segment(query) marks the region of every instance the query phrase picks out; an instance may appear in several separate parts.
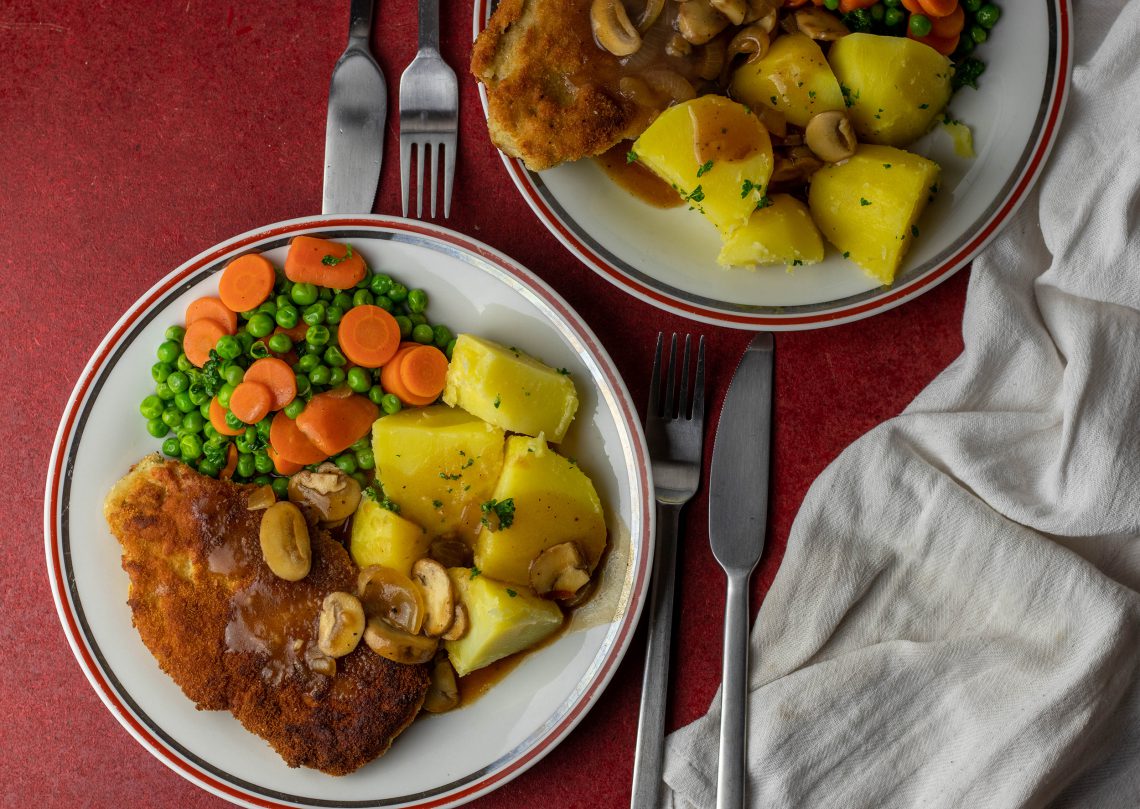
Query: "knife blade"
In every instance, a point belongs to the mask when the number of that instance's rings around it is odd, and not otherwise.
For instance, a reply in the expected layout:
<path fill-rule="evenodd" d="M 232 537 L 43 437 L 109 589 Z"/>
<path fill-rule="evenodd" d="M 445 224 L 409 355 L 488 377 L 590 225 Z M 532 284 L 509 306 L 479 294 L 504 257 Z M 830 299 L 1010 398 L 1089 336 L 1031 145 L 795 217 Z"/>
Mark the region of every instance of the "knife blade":
<path fill-rule="evenodd" d="M 715 435 L 709 486 L 709 535 L 712 552 L 727 576 L 721 716 L 721 732 L 716 809 L 742 809 L 745 805 L 749 612 L 748 582 L 764 548 L 768 496 L 774 340 L 771 334 L 761 332 L 751 340 L 730 382 Z"/>
<path fill-rule="evenodd" d="M 346 49 L 337 62 L 331 77 L 326 128 L 325 162 L 322 213 L 371 213 L 379 184 L 387 108 L 387 90 L 383 73 L 370 52 L 369 43 L 373 11 L 373 0 L 351 0 L 349 39 Z"/>

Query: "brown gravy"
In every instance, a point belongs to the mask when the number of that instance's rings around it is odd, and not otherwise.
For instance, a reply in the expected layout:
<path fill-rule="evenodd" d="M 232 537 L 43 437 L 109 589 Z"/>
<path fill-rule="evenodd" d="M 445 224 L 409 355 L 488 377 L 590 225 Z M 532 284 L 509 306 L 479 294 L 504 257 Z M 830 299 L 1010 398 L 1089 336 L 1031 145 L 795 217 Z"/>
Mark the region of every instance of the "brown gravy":
<path fill-rule="evenodd" d="M 647 204 L 663 209 L 677 207 L 683 204 L 678 192 L 670 185 L 637 162 L 628 162 L 627 155 L 632 145 L 632 141 L 622 141 L 595 159 L 610 179 L 623 189 Z"/>

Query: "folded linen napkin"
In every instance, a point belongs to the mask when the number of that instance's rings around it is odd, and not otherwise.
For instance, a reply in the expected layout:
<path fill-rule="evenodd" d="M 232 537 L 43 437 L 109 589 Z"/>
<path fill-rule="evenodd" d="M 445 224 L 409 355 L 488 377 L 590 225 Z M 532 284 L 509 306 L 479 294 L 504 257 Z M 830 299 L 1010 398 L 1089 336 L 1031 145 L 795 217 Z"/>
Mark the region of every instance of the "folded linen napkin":
<path fill-rule="evenodd" d="M 1140 807 L 1140 274 L 1140 57 L 1140 0 L 1078 0 L 1074 77 L 1065 123 L 1040 186 L 1005 232 L 974 264 L 964 316 L 965 352 L 902 413 L 854 443 L 813 483 L 793 526 L 785 557 L 751 635 L 748 805 L 752 807 Z M 680 809 L 715 806 L 719 694 L 709 714 L 668 738 L 665 803 Z"/>

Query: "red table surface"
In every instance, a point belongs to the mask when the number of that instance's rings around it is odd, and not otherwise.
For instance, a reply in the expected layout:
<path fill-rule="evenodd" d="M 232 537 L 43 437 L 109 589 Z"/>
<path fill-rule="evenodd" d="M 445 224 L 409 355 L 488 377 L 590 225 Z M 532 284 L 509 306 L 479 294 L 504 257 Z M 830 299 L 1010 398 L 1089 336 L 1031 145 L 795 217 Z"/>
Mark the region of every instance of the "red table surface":
<path fill-rule="evenodd" d="M 330 71 L 346 42 L 347 3 L 142 2 L 0 2 L 0 260 L 3 269 L 0 445 L 11 493 L 5 498 L 0 631 L 0 804 L 71 807 L 150 806 L 213 807 L 228 805 L 174 774 L 136 743 L 101 704 L 72 656 L 55 615 L 43 558 L 42 499 L 51 444 L 70 390 L 98 342 L 132 300 L 169 270 L 213 244 L 256 226 L 320 211 L 325 109 Z M 767 549 L 753 582 L 754 612 L 780 564 L 790 525 L 809 484 L 850 442 L 899 411 L 960 351 L 965 272 L 914 301 L 875 318 L 835 328 L 777 335 L 774 476 Z M 547 232 L 519 197 L 486 134 L 475 83 L 466 72 L 471 36 L 471 4 L 443 2 L 442 51 L 461 76 L 460 151 L 450 226 L 504 251 L 551 283 L 599 334 L 638 403 L 646 397 L 650 351 L 657 330 L 700 332 L 708 337 L 711 401 L 719 403 L 749 333 L 696 325 L 633 300 L 580 264 Z M 575 732 L 537 765 L 472 807 L 619 807 L 628 806 L 644 643 L 639 631 L 612 683 Z M 669 727 L 680 727 L 706 712 L 719 683 L 724 578 L 708 550 L 705 491 L 688 506 L 681 557 L 680 624 L 674 650 Z M 373 44 L 395 104 L 399 74 L 414 55 L 416 36 L 416 2 L 391 0 L 378 7 Z M 391 106 L 382 184 L 374 211 L 398 214 L 397 133 Z"/>

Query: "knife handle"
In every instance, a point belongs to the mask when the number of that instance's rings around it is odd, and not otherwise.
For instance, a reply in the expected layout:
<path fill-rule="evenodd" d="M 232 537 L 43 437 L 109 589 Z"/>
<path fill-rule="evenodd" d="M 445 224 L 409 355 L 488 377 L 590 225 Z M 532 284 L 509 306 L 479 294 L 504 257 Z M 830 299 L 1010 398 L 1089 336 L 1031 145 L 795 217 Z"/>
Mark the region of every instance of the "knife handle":
<path fill-rule="evenodd" d="M 656 809 L 663 780 L 663 758 L 676 568 L 676 561 L 681 505 L 657 503 L 657 542 L 648 617 L 647 644 L 635 755 L 631 809 Z"/>
<path fill-rule="evenodd" d="M 743 809 L 746 797 L 747 717 L 746 705 L 748 684 L 749 574 L 729 574 L 726 599 L 722 682 L 720 742 L 716 809 Z"/>
<path fill-rule="evenodd" d="M 350 24 L 349 35 L 350 41 L 355 40 L 367 50 L 371 34 L 374 0 L 351 0 L 350 9 Z"/>

